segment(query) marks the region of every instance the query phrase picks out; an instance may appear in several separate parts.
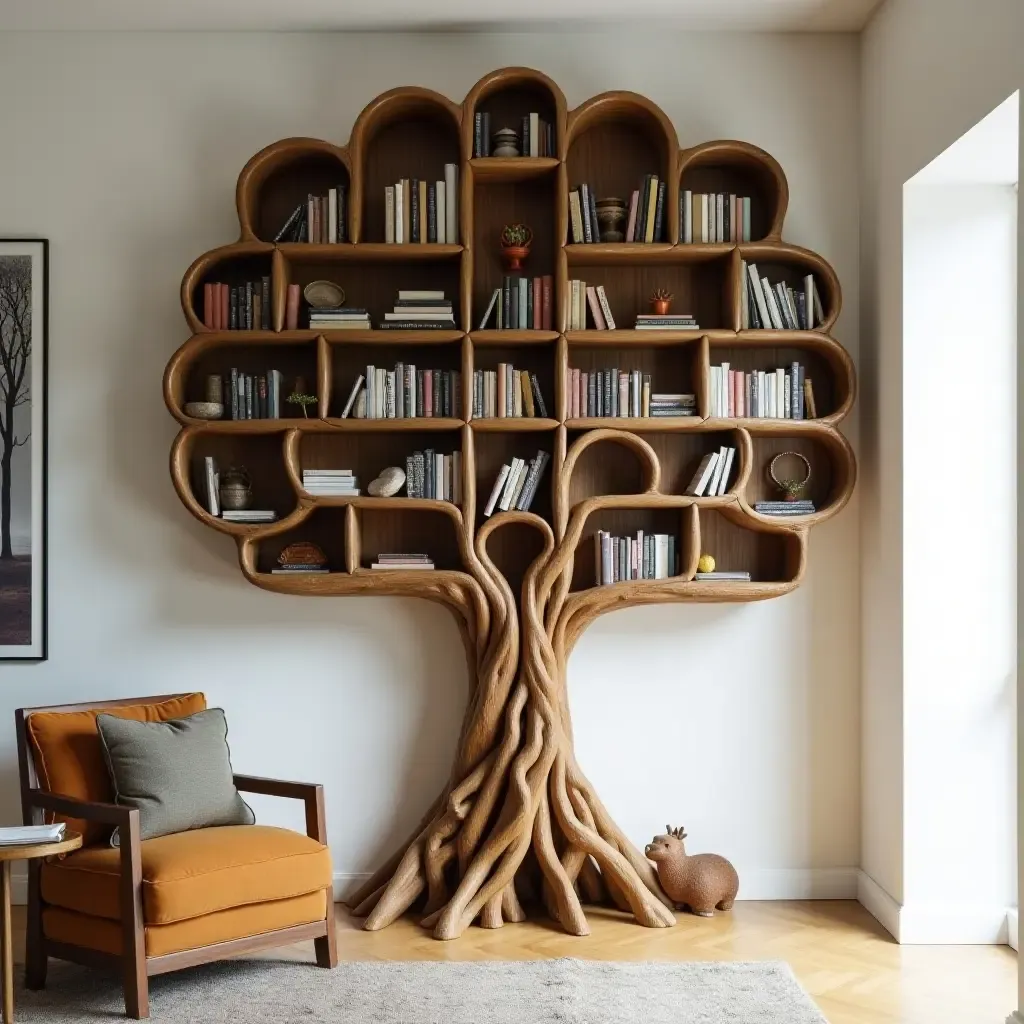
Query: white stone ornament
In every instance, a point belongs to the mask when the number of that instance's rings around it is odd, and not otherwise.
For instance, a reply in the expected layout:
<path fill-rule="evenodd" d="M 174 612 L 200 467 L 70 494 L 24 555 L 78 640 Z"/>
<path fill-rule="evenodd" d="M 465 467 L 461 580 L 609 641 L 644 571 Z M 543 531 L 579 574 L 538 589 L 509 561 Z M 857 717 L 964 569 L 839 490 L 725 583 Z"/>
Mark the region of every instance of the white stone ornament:
<path fill-rule="evenodd" d="M 405 483 L 406 477 L 404 470 L 398 467 L 388 467 L 375 479 L 369 483 L 367 490 L 369 495 L 379 497 L 390 497 L 396 495 Z"/>

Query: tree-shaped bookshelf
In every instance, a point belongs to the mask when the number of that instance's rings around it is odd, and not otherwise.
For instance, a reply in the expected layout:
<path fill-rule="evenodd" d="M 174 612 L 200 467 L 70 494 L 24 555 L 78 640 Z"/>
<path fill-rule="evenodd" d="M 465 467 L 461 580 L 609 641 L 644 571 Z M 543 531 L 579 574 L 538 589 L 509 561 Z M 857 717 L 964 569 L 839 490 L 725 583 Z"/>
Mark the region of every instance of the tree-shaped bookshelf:
<path fill-rule="evenodd" d="M 855 485 L 855 457 L 837 427 L 853 405 L 854 372 L 848 355 L 828 334 L 841 308 L 839 283 L 823 258 L 780 240 L 789 194 L 783 171 L 767 153 L 740 142 L 715 142 L 680 151 L 672 124 L 652 102 L 633 93 L 607 93 L 568 113 L 562 93 L 546 75 L 510 67 L 479 81 L 461 106 L 423 88 L 400 88 L 379 96 L 360 113 L 348 147 L 300 137 L 271 145 L 248 162 L 236 185 L 241 240 L 200 256 L 183 279 L 181 298 L 192 336 L 169 361 L 164 382 L 167 407 L 182 426 L 171 453 L 172 478 L 183 503 L 201 522 L 235 538 L 244 577 L 264 589 L 297 595 L 418 595 L 452 610 L 464 643 L 473 686 L 449 783 L 402 846 L 350 901 L 373 931 L 414 907 L 437 938 L 454 938 L 475 921 L 488 928 L 524 918 L 524 906 L 536 901 L 571 934 L 588 933 L 582 903 L 610 902 L 648 926 L 668 926 L 675 918 L 649 862 L 616 826 L 574 759 L 566 685 L 566 661 L 584 628 L 607 609 L 659 602 L 744 602 L 786 595 L 804 579 L 809 529 L 842 509 Z M 399 288 L 444 289 L 454 300 L 458 331 L 284 330 L 287 285 L 332 279 L 377 322 Z M 340 407 L 363 366 L 404 359 L 461 371 L 462 401 L 453 418 L 341 419 Z M 417 497 L 314 497 L 303 488 L 302 468 L 346 467 L 366 482 L 417 448 L 462 451 L 462 505 Z M 234 368 L 264 369 L 270 364 L 315 386 L 319 405 L 308 418 L 203 421 L 186 415 L 185 402 L 202 399 L 205 377 Z M 628 196 L 647 173 L 665 180 L 666 243 L 570 244 L 570 188 L 586 180 L 599 195 Z M 696 394 L 696 417 L 572 418 L 566 370 L 638 366 L 671 390 Z M 790 365 L 802 361 L 817 387 L 816 419 L 713 418 L 709 382 L 713 363 L 751 371 Z M 554 330 L 473 330 L 503 272 L 497 243 L 503 224 L 526 221 L 535 233 L 527 273 L 554 277 Z M 445 162 L 459 168 L 459 243 L 385 244 L 384 187 L 404 177 L 441 178 Z M 814 274 L 824 316 L 813 331 L 743 330 L 741 277 L 743 262 L 755 262 L 770 278 L 795 284 Z M 652 288 L 665 287 L 700 321 L 700 331 L 569 330 L 569 282 L 574 276 L 603 286 L 620 324 L 644 311 Z M 672 533 L 679 556 L 675 576 L 596 585 L 594 533 L 601 530 Z M 472 370 L 491 369 L 508 361 L 535 371 L 553 418 L 472 418 Z M 681 190 L 750 196 L 750 243 L 679 244 Z M 271 330 L 210 330 L 198 315 L 205 282 L 245 280 L 271 277 Z M 249 526 L 212 516 L 201 502 L 204 456 L 248 468 L 257 505 L 279 513 L 275 523 Z M 298 202 L 340 184 L 350 191 L 346 243 L 273 243 L 272 239 Z M 555 157 L 472 157 L 474 113 L 491 112 L 493 129 L 534 112 L 553 125 Z M 755 512 L 754 503 L 773 496 L 765 466 L 782 451 L 802 454 L 811 465 L 814 513 L 778 519 Z M 552 465 L 532 511 L 482 512 L 501 464 L 540 449 L 549 451 Z M 690 497 L 683 492 L 702 456 L 726 443 L 736 448 L 739 469 L 724 496 Z M 277 554 L 292 540 L 313 540 L 327 553 L 330 575 L 271 575 Z M 369 563 L 383 551 L 424 551 L 437 566 L 433 572 L 373 570 Z M 700 553 L 711 552 L 723 568 L 749 570 L 751 582 L 696 580 Z"/>

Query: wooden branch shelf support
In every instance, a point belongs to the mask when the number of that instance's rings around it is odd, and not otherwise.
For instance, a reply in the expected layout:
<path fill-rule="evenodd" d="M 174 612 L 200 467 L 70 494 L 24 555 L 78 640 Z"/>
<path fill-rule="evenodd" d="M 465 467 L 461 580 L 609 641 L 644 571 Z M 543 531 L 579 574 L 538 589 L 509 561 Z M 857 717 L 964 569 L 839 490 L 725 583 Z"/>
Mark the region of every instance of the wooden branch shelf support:
<path fill-rule="evenodd" d="M 781 240 L 789 193 L 784 172 L 770 155 L 746 143 L 720 140 L 680 151 L 670 119 L 649 99 L 627 92 L 604 93 L 569 111 L 558 85 L 531 68 L 504 68 L 481 78 L 460 106 L 424 88 L 399 88 L 374 99 L 359 116 L 348 145 L 297 137 L 272 144 L 248 161 L 236 185 L 240 240 L 201 255 L 184 275 L 180 300 L 192 335 L 172 357 L 163 377 L 166 405 L 182 428 L 171 450 L 172 481 L 185 507 L 202 523 L 234 537 L 243 575 L 257 587 L 288 594 L 417 596 L 446 605 L 458 624 L 473 685 L 450 781 L 402 846 L 350 900 L 368 930 L 379 930 L 412 909 L 437 938 L 454 939 L 473 923 L 494 929 L 539 907 L 572 934 L 588 934 L 583 903 L 610 903 L 651 928 L 675 923 L 651 865 L 611 819 L 574 759 L 566 686 L 566 660 L 586 625 L 611 608 L 663 602 L 747 602 L 788 594 L 804 580 L 809 529 L 843 509 L 856 483 L 855 456 L 838 428 L 855 401 L 855 373 L 850 357 L 830 333 L 842 308 L 840 283 L 824 258 Z M 286 285 L 324 277 L 340 282 L 353 305 L 379 312 L 401 287 L 446 287 L 456 310 L 456 331 L 284 331 Z M 393 358 L 462 370 L 463 392 L 456 417 L 395 420 L 339 419 L 339 410 L 361 366 Z M 699 415 L 687 418 L 571 419 L 564 381 L 567 367 L 616 365 L 654 368 L 696 393 Z M 272 359 L 289 375 L 317 384 L 319 407 L 309 418 L 205 422 L 185 415 L 186 402 L 201 399 L 204 375 Z M 463 451 L 462 505 L 404 498 L 322 498 L 302 489 L 302 465 L 356 468 L 363 483 L 416 448 Z M 711 419 L 708 395 L 711 364 L 766 370 L 793 360 L 813 368 L 820 417 L 806 420 Z M 648 172 L 666 180 L 667 242 L 655 244 L 569 244 L 569 188 L 585 180 L 601 195 L 627 196 Z M 535 233 L 527 272 L 554 278 L 554 331 L 473 330 L 501 273 L 497 239 L 504 221 L 528 222 Z M 383 187 L 404 176 L 442 177 L 445 162 L 459 165 L 459 242 L 445 245 L 384 244 Z M 681 305 L 699 312 L 702 331 L 568 331 L 569 280 L 576 276 L 605 283 L 615 306 L 642 311 L 653 281 L 666 280 Z M 741 331 L 741 260 L 763 264 L 796 280 L 811 271 L 819 284 L 826 319 L 816 331 Z M 664 523 L 678 536 L 678 576 L 594 586 L 594 531 L 657 529 Z M 499 360 L 536 368 L 551 418 L 474 420 L 467 413 L 473 368 L 495 368 Z M 753 242 L 736 245 L 681 245 L 678 213 L 683 189 L 751 195 Z M 272 330 L 210 331 L 198 309 L 207 280 L 248 280 L 254 275 L 271 277 Z M 274 508 L 280 518 L 267 526 L 230 523 L 209 514 L 198 497 L 206 455 L 248 467 L 258 507 Z M 472 158 L 474 113 L 489 110 L 494 128 L 534 110 L 553 125 L 557 157 Z M 331 246 L 270 241 L 298 201 L 342 183 L 349 189 L 347 242 Z M 764 475 L 768 461 L 782 451 L 797 451 L 812 464 L 815 513 L 788 520 L 759 515 L 753 505 L 772 494 Z M 495 473 L 512 455 L 531 457 L 540 445 L 551 453 L 551 469 L 533 512 L 481 513 Z M 726 442 L 737 449 L 739 469 L 726 496 L 694 499 L 682 493 L 702 456 Z M 292 539 L 314 539 L 330 557 L 330 575 L 271 575 L 272 558 Z M 413 551 L 426 543 L 438 569 L 432 572 L 380 572 L 369 567 L 378 550 Z M 696 582 L 697 560 L 707 550 L 722 568 L 750 570 L 751 583 Z"/>

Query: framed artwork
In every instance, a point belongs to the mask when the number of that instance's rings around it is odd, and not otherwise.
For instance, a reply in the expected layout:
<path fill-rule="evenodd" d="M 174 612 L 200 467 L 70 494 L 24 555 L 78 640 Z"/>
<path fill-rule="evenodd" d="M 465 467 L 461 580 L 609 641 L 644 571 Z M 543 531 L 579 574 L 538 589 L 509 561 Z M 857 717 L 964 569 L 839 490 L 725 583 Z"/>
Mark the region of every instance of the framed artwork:
<path fill-rule="evenodd" d="M 47 655 L 46 556 L 47 434 L 48 242 L 43 239 L 0 239 L 0 659 L 43 660 Z"/>

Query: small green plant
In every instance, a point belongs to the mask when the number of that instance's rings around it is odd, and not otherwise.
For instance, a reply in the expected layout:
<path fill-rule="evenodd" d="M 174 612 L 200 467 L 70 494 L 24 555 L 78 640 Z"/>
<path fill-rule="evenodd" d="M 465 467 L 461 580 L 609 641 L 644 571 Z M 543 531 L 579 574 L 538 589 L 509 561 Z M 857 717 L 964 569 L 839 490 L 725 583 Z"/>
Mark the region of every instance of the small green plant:
<path fill-rule="evenodd" d="M 287 397 L 286 402 L 289 404 L 301 406 L 304 418 L 308 418 L 307 406 L 316 404 L 318 400 L 316 396 L 295 391 Z"/>
<path fill-rule="evenodd" d="M 532 230 L 525 224 L 516 223 L 504 227 L 501 234 L 501 244 L 508 247 L 525 247 L 530 245 L 532 241 Z"/>

